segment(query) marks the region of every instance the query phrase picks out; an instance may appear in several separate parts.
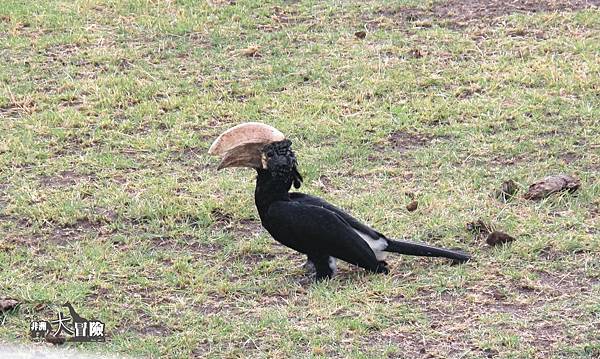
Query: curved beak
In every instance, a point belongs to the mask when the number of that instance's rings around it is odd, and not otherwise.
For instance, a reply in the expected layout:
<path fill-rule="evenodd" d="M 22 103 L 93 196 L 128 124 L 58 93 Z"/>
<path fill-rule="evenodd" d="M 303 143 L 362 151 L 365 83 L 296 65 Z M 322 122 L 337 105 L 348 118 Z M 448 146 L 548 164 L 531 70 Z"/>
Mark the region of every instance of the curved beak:
<path fill-rule="evenodd" d="M 241 167 L 262 168 L 266 167 L 263 160 L 262 149 L 268 144 L 284 140 L 285 136 L 277 129 L 268 125 L 256 122 L 248 122 L 233 127 L 224 132 L 214 141 L 209 149 L 208 154 L 222 156 L 222 159 L 217 168 L 217 170 L 229 167 Z"/>

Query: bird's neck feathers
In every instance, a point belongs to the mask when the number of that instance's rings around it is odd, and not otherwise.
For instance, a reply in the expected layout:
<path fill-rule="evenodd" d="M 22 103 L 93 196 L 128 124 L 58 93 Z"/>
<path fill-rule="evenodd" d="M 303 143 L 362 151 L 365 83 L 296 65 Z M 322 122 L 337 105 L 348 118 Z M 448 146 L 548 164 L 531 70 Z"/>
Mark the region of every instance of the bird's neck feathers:
<path fill-rule="evenodd" d="M 274 176 L 271 172 L 267 170 L 257 169 L 258 176 L 257 174 L 255 193 L 255 199 L 256 205 L 259 210 L 267 210 L 270 204 L 276 201 L 289 201 L 289 193 L 293 180 L 292 178 L 286 178 L 278 176 Z"/>

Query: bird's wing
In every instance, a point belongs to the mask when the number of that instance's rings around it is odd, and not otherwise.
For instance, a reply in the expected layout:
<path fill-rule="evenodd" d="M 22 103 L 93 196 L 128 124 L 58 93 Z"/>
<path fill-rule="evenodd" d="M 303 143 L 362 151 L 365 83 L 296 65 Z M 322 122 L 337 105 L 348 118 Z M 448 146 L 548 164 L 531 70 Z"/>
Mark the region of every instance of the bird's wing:
<path fill-rule="evenodd" d="M 360 222 L 349 214 L 318 197 L 296 192 L 290 193 L 290 199 L 295 202 L 325 208 L 335 213 L 339 216 L 355 230 L 359 232 L 361 237 L 377 252 L 376 255 L 381 259 L 386 258 L 381 255 L 381 251 L 401 253 L 402 254 L 422 256 L 444 257 L 463 262 L 470 259 L 469 255 L 460 251 L 441 248 L 422 243 L 404 240 L 393 240 L 388 238 L 379 232 Z"/>
<path fill-rule="evenodd" d="M 271 204 L 268 213 L 268 228 L 275 239 L 292 248 L 303 252 L 309 255 L 326 256 L 331 256 L 368 269 L 375 270 L 379 263 L 374 253 L 369 246 L 342 217 L 329 209 L 304 203 L 291 201 L 281 201 Z"/>
<path fill-rule="evenodd" d="M 321 207 L 330 210 L 338 215 L 353 228 L 365 234 L 374 240 L 381 237 L 386 238 L 383 234 L 364 224 L 346 212 L 321 198 L 314 196 L 298 192 L 292 192 L 290 195 L 290 199 L 295 202 Z"/>

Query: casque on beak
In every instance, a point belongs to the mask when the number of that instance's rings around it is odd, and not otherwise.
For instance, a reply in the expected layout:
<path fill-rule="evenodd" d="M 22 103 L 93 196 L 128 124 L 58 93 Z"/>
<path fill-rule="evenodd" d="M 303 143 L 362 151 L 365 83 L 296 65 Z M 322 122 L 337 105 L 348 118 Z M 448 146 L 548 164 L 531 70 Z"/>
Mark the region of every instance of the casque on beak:
<path fill-rule="evenodd" d="M 265 168 L 266 164 L 263 158 L 262 149 L 268 144 L 284 140 L 285 136 L 280 131 L 273 127 L 262 123 L 254 122 L 248 122 L 232 127 L 224 132 L 214 141 L 209 149 L 208 154 L 222 156 L 222 159 L 217 168 L 217 170 L 229 167 L 238 167 Z"/>

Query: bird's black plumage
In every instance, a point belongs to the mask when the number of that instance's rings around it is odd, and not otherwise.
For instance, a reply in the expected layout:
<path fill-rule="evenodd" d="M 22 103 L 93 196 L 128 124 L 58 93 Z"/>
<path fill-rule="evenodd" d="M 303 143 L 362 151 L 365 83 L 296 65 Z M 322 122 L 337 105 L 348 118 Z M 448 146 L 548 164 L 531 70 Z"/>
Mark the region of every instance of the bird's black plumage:
<path fill-rule="evenodd" d="M 296 192 L 289 193 L 291 186 L 300 187 L 302 178 L 297 169 L 297 162 L 288 139 L 266 145 L 263 150 L 264 161 L 267 168 L 258 168 L 255 195 L 255 201 L 263 227 L 279 242 L 299 252 L 306 254 L 315 267 L 318 279 L 331 277 L 335 268 L 335 259 L 339 259 L 377 273 L 388 273 L 387 263 L 384 261 L 386 252 L 393 252 L 412 255 L 444 257 L 463 262 L 471 258 L 467 255 L 458 251 L 444 249 L 414 242 L 393 240 L 357 220 L 349 214 L 318 197 Z"/>

